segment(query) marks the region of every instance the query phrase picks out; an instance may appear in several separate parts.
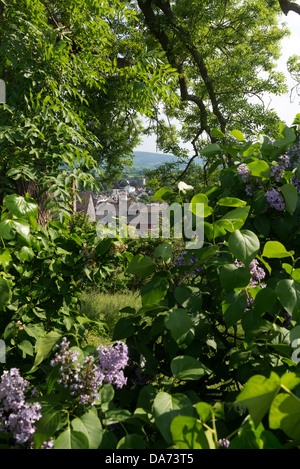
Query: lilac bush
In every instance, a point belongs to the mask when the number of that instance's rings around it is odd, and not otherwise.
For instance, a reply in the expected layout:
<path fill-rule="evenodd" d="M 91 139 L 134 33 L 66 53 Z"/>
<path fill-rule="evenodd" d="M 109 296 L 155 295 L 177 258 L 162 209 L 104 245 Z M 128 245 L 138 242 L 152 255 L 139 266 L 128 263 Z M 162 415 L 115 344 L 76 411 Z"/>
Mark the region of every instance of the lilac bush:
<path fill-rule="evenodd" d="M 104 381 L 115 384 L 117 388 L 122 388 L 127 382 L 127 378 L 125 378 L 123 370 L 126 366 L 128 362 L 128 348 L 126 344 L 121 341 L 117 341 L 116 344 L 111 345 L 107 347 L 101 346 L 98 347 L 99 355 L 99 360 L 101 373 Z"/>
<path fill-rule="evenodd" d="M 271 207 L 279 211 L 283 211 L 285 208 L 285 203 L 283 198 L 280 194 L 279 191 L 274 188 L 270 188 L 270 189 L 266 194 L 266 199 L 270 207 Z"/>
<path fill-rule="evenodd" d="M 62 341 L 58 347 L 59 349 L 51 363 L 52 366 L 59 365 L 60 378 L 58 383 L 69 389 L 72 397 L 79 397 L 79 403 L 83 405 L 91 404 L 95 403 L 99 396 L 97 392 L 103 381 L 103 376 L 98 368 L 94 363 L 93 356 L 85 357 L 83 365 L 78 362 L 79 352 L 75 350 L 70 350 L 70 344 L 65 337 Z"/>
<path fill-rule="evenodd" d="M 104 381 L 115 384 L 117 388 L 122 388 L 127 382 L 123 370 L 126 366 L 128 362 L 128 348 L 123 342 L 118 341 L 113 345 L 107 347 L 103 346 L 98 347 L 99 355 L 99 364 L 95 364 L 93 356 L 85 357 L 83 363 L 79 363 L 79 352 L 75 350 L 70 349 L 70 344 L 65 337 L 58 347 L 59 349 L 51 363 L 52 366 L 59 365 L 59 371 L 60 377 L 57 382 L 69 390 L 72 397 L 79 398 L 79 403 L 82 405 L 94 404 L 99 398 L 98 390 Z"/>
<path fill-rule="evenodd" d="M 248 166 L 244 163 L 243 163 L 239 165 L 237 169 L 238 174 L 240 174 L 242 178 L 243 182 L 248 182 L 251 176 Z"/>
<path fill-rule="evenodd" d="M 188 264 L 186 258 L 188 254 L 188 252 L 184 250 L 178 256 L 174 258 L 173 262 L 175 266 L 180 267 L 194 266 L 198 261 L 199 260 L 197 256 L 193 253 L 189 255 Z M 199 265 L 201 266 L 196 267 L 189 272 L 185 271 L 182 276 L 187 280 L 191 280 L 193 279 L 202 273 L 204 269 L 204 265 Z"/>
<path fill-rule="evenodd" d="M 260 281 L 264 279 L 266 274 L 263 268 L 260 267 L 257 259 L 253 259 L 249 265 L 249 268 L 251 276 L 250 281 L 250 285 L 253 287 L 259 285 L 262 287 L 266 285 L 261 283 L 262 282 Z"/>
<path fill-rule="evenodd" d="M 300 163 L 300 145 L 295 145 L 286 149 L 285 154 L 279 156 L 277 161 L 273 161 L 269 164 L 270 170 L 271 187 L 266 188 L 259 178 L 252 177 L 249 169 L 246 163 L 241 163 L 237 168 L 237 173 L 245 184 L 245 193 L 249 196 L 253 196 L 257 188 L 264 191 L 266 200 L 268 203 L 269 207 L 281 212 L 285 210 L 286 206 L 284 198 L 276 184 L 283 180 L 285 171 L 294 171 Z M 300 194 L 300 181 L 297 175 L 295 174 L 291 177 L 290 182 L 297 190 Z"/>
<path fill-rule="evenodd" d="M 266 284 L 261 282 L 265 277 L 266 274 L 263 268 L 260 267 L 257 259 L 255 257 L 250 263 L 248 267 L 251 275 L 249 283 L 250 287 L 254 287 L 253 288 L 258 286 L 262 288 L 266 288 Z M 248 290 L 242 290 L 242 294 L 246 295 L 247 301 L 247 307 L 244 311 L 248 311 L 251 305 L 254 301 L 254 299 Z M 245 265 L 241 262 L 236 259 L 234 264 L 238 267 L 245 268 Z"/>
<path fill-rule="evenodd" d="M 230 444 L 230 441 L 224 438 L 218 440 L 218 444 L 219 444 L 221 448 L 228 448 Z"/>
<path fill-rule="evenodd" d="M 27 442 L 31 443 L 35 428 L 35 424 L 41 417 L 41 405 L 38 403 L 32 403 L 26 402 L 26 391 L 30 383 L 20 376 L 19 368 L 12 368 L 8 371 L 4 371 L 1 378 L 0 387 L 0 428 L 3 433 L 12 433 L 13 438 L 17 444 L 23 444 Z"/>
<path fill-rule="evenodd" d="M 259 285 L 262 286 L 266 285 L 264 284 L 259 283 L 264 279 L 266 274 L 263 268 L 260 267 L 257 259 L 255 258 L 250 262 L 249 266 L 249 270 L 251 275 L 250 282 L 249 282 L 251 287 L 255 287 Z M 245 268 L 245 265 L 241 262 L 236 259 L 234 264 L 238 267 Z"/>

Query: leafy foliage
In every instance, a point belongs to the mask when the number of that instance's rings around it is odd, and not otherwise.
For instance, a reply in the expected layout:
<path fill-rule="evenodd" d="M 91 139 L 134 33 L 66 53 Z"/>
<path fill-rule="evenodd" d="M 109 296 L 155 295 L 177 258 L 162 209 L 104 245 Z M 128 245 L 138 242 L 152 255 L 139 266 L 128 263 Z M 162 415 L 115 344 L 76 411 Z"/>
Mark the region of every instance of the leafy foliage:
<path fill-rule="evenodd" d="M 162 65 L 158 74 L 155 67 L 157 58 L 149 56 L 148 52 L 132 47 L 132 59 L 126 61 L 122 53 L 126 47 L 131 48 L 128 38 L 136 17 L 134 10 L 126 7 L 127 2 L 117 0 L 111 7 L 110 2 L 96 1 L 81 2 L 67 1 L 62 6 L 59 2 L 23 1 L 0 2 L 0 27 L 1 31 L 0 64 L 0 74 L 6 84 L 6 103 L 0 107 L 1 127 L 0 131 L 1 153 L 0 170 L 1 198 L 8 193 L 29 194 L 38 201 L 43 223 L 47 221 L 51 212 L 70 213 L 73 181 L 76 187 L 96 187 L 92 174 L 100 176 L 102 180 L 114 176 L 128 164 L 140 130 L 138 114 L 150 114 L 157 95 L 162 99 L 169 95 L 169 82 L 172 78 L 172 71 Z"/>
<path fill-rule="evenodd" d="M 127 272 L 143 281 L 140 290 L 142 300 L 141 309 L 125 308 L 114 329 L 112 340 L 126 342 L 130 360 L 124 371 L 127 385 L 119 388 L 108 382 L 101 384 L 96 402 L 85 405 L 79 404 L 67 388 L 61 388 L 58 367 L 51 367 L 56 346 L 67 336 L 71 343 L 70 351 L 78 357 L 81 376 L 91 376 L 90 358 L 97 360 L 96 347 L 85 343 L 84 332 L 90 320 L 79 315 L 80 284 L 84 275 L 95 282 L 100 282 L 111 256 L 112 239 L 97 240 L 74 223 L 71 231 L 64 222 L 51 222 L 46 230 L 36 223 L 37 206 L 33 199 L 12 195 L 6 197 L 0 227 L 3 246 L 1 250 L 1 335 L 7 346 L 7 367 L 18 366 L 39 389 L 34 401 L 40 403 L 42 416 L 36 423 L 33 447 L 43 447 L 50 438 L 56 448 L 148 448 L 209 449 L 229 447 L 233 449 L 262 448 L 293 448 L 299 445 L 299 422 L 298 401 L 300 378 L 297 365 L 300 309 L 297 220 L 299 216 L 299 191 L 281 192 L 285 206 L 274 208 L 266 196 L 271 186 L 280 192 L 287 184 L 298 188 L 298 128 L 296 124 L 292 129 L 282 128 L 282 138 L 273 143 L 263 139 L 255 143 L 240 139 L 239 143 L 225 148 L 235 153 L 235 165 L 222 171 L 219 185 L 192 196 L 180 183 L 178 191 L 161 188 L 156 196 L 171 203 L 197 200 L 204 204 L 204 243 L 202 247 L 174 253 L 171 241 L 166 239 L 143 254 L 139 252 L 127 256 Z M 91 266 L 82 252 L 84 242 L 95 250 L 96 265 Z M 11 445 L 5 432 L 1 434 L 3 444 Z"/>
<path fill-rule="evenodd" d="M 22 362 L 25 369 L 35 368 L 42 362 L 63 333 L 71 333 L 79 337 L 84 337 L 84 323 L 89 323 L 88 319 L 79 315 L 81 294 L 83 285 L 92 285 L 99 282 L 108 275 L 113 268 L 115 258 L 110 249 L 114 240 L 102 241 L 96 236 L 96 229 L 75 231 L 73 219 L 68 226 L 68 218 L 64 222 L 52 221 L 46 229 L 36 223 L 37 203 L 32 199 L 11 194 L 4 199 L 5 206 L 0 224 L 0 233 L 2 244 L 0 260 L 1 264 L 1 333 L 7 348 L 6 362 L 16 365 Z M 100 322 L 97 327 L 104 328 Z"/>
<path fill-rule="evenodd" d="M 184 157 L 186 152 L 182 145 L 189 141 L 195 152 L 195 157 L 200 156 L 204 140 L 215 141 L 215 128 L 224 135 L 231 131 L 242 132 L 248 137 L 255 133 L 262 132 L 275 138 L 278 134 L 279 119 L 275 112 L 265 107 L 263 101 L 263 92 L 281 94 L 286 90 L 283 75 L 276 71 L 275 61 L 280 51 L 280 41 L 288 31 L 278 26 L 279 6 L 260 0 L 243 2 L 239 1 L 213 2 L 195 0 L 188 4 L 184 1 L 173 2 L 162 0 L 138 0 L 137 5 L 148 34 L 146 38 L 151 47 L 165 52 L 165 59 L 178 73 L 176 90 L 181 96 L 181 104 L 173 109 L 168 107 L 168 101 L 164 107 L 164 116 L 157 114 L 152 130 L 158 137 L 158 147 L 165 152 Z M 264 69 L 264 74 L 256 73 Z M 180 125 L 173 126 L 176 121 Z"/>
<path fill-rule="evenodd" d="M 289 449 L 300 447 L 300 418 L 299 395 L 300 284 L 299 201 L 300 186 L 299 113 L 290 129 L 271 116 L 261 120 L 261 111 L 245 103 L 244 81 L 255 93 L 260 89 L 277 92 L 282 89 L 281 77 L 273 74 L 272 58 L 278 56 L 277 42 L 284 34 L 275 24 L 274 2 L 200 2 L 190 2 L 188 11 L 185 2 L 149 1 L 84 2 L 49 2 L 12 0 L 0 3 L 0 68 L 9 84 L 7 104 L 1 106 L 1 187 L 3 199 L 0 223 L 0 360 L 3 372 L 0 378 L 0 448 L 109 449 Z M 97 237 L 95 226 L 82 217 L 69 217 L 71 181 L 94 182 L 91 173 L 101 159 L 109 161 L 119 144 L 116 160 L 137 138 L 130 118 L 121 135 L 106 126 L 119 125 L 130 110 L 133 120 L 140 111 L 150 117 L 161 99 L 167 100 L 171 117 L 177 78 L 184 103 L 179 111 L 187 124 L 182 136 L 197 135 L 193 142 L 197 156 L 196 139 L 206 130 L 212 142 L 199 148 L 211 174 L 222 166 L 218 180 L 203 188 L 183 180 L 158 188 L 153 199 L 176 205 L 179 214 L 187 204 L 192 220 L 203 222 L 203 245 L 183 245 L 190 240 L 184 230 L 179 242 L 175 237 L 175 220 L 171 219 L 173 238 L 142 242 Z M 139 289 L 142 306 L 122 308 L 108 345 L 97 347 L 86 340 L 89 329 L 105 334 L 104 324 L 81 313 L 81 292 L 88 286 L 104 287 L 118 268 Z M 248 140 L 249 119 L 272 130 L 273 142 L 264 133 Z M 146 42 L 154 49 L 144 48 L 141 29 L 135 26 L 138 6 L 151 33 Z M 61 208 L 59 217 L 40 221 L 41 194 L 45 197 L 41 208 Z M 161 144 L 184 156 L 170 133 Z M 259 66 L 269 73 L 269 80 L 259 79 L 253 71 Z M 186 104 L 191 101 L 198 105 L 197 118 Z M 189 51 L 189 65 L 177 61 Z M 234 127 L 239 109 L 243 126 Z M 187 93 L 186 78 L 192 85 L 194 95 Z M 118 92 L 121 98 L 120 114 L 116 110 Z M 100 106 L 104 105 L 103 122 L 99 117 Z M 133 131 L 132 140 L 126 143 L 126 136 Z M 113 82 L 117 88 L 107 95 Z M 232 97 L 231 89 L 242 90 Z M 200 128 L 194 129 L 200 116 Z"/>

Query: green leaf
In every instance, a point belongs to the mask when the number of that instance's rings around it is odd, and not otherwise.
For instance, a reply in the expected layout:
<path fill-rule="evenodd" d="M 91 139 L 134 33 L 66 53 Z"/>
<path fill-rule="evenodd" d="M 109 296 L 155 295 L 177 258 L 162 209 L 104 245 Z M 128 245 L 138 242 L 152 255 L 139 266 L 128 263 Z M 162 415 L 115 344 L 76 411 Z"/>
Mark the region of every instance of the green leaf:
<path fill-rule="evenodd" d="M 263 250 L 262 257 L 273 258 L 280 258 L 291 257 L 292 255 L 291 253 L 287 251 L 283 244 L 277 241 L 268 241 L 265 245 Z"/>
<path fill-rule="evenodd" d="M 8 282 L 6 279 L 0 278 L 0 309 L 3 309 L 8 302 L 9 302 L 11 295 L 11 290 Z"/>
<path fill-rule="evenodd" d="M 245 140 L 245 138 L 241 131 L 240 131 L 236 129 L 230 132 L 228 133 L 233 136 L 238 140 L 241 142 L 244 142 Z"/>
<path fill-rule="evenodd" d="M 300 321 L 300 283 L 294 281 L 290 279 L 282 279 L 277 283 L 276 288 L 276 293 L 280 302 L 284 308 L 296 321 Z"/>
<path fill-rule="evenodd" d="M 5 207 L 12 213 L 18 217 L 23 218 L 23 217 L 36 216 L 38 210 L 38 206 L 37 202 L 33 199 L 28 197 L 23 197 L 16 194 L 10 194 L 5 197 L 4 200 Z"/>
<path fill-rule="evenodd" d="M 220 138 L 224 138 L 225 136 L 221 130 L 216 128 L 213 128 L 211 131 L 211 136 L 213 137 Z"/>
<path fill-rule="evenodd" d="M 223 206 L 239 207 L 247 205 L 247 202 L 242 200 L 238 198 L 232 197 L 226 197 L 218 200 L 218 205 Z"/>
<path fill-rule="evenodd" d="M 193 416 L 193 408 L 192 403 L 188 397 L 184 394 L 180 393 L 175 393 L 172 395 L 165 392 L 159 392 L 155 398 L 153 404 L 152 410 L 155 424 L 168 444 L 171 444 L 172 438 L 170 427 L 172 421 L 176 416 L 181 415 Z"/>
<path fill-rule="evenodd" d="M 230 211 L 221 218 L 215 223 L 215 225 L 221 228 L 223 228 L 230 232 L 241 229 L 245 222 L 248 216 L 250 208 L 249 206 L 243 206 Z"/>
<path fill-rule="evenodd" d="M 201 421 L 205 423 L 211 416 L 212 414 L 212 409 L 211 405 L 205 402 L 198 402 L 196 405 L 196 409 Z"/>
<path fill-rule="evenodd" d="M 21 219 L 13 219 L 11 225 L 12 227 L 18 234 L 26 239 L 28 238 L 30 231 L 30 227 L 27 222 Z"/>
<path fill-rule="evenodd" d="M 245 313 L 245 309 L 247 308 L 247 300 L 245 295 L 239 291 L 237 292 L 232 292 L 228 293 L 223 297 L 222 306 L 222 310 L 224 315 L 224 319 L 226 323 L 229 327 L 234 325 L 241 319 L 242 319 Z"/>
<path fill-rule="evenodd" d="M 205 432 L 202 425 L 196 418 L 188 416 L 176 416 L 172 421 L 170 429 L 172 436 L 173 444 L 175 444 L 177 448 L 182 449 L 210 449 L 209 444 L 207 440 Z"/>
<path fill-rule="evenodd" d="M 116 408 L 112 407 L 107 410 L 105 415 L 106 417 L 106 424 L 111 424 L 119 422 L 124 422 L 127 420 L 132 418 L 132 414 L 128 409 L 120 408 Z"/>
<path fill-rule="evenodd" d="M 300 282 L 300 268 L 296 268 L 298 269 L 294 269 L 291 273 L 291 277 L 294 278 L 292 279 L 298 282 Z"/>
<path fill-rule="evenodd" d="M 300 440 L 300 400 L 295 395 L 284 393 L 279 393 L 274 399 L 271 406 L 269 416 L 269 423 L 271 429 L 279 429 L 283 431 L 288 437 L 299 442 Z"/>
<path fill-rule="evenodd" d="M 11 254 L 10 253 L 8 249 L 0 249 L 0 264 L 2 265 L 4 272 L 6 269 L 6 268 L 12 260 Z"/>
<path fill-rule="evenodd" d="M 13 220 L 8 219 L 0 222 L 0 237 L 1 237 L 6 240 L 10 240 L 14 238 L 15 234 L 12 228 L 13 226 Z"/>
<path fill-rule="evenodd" d="M 181 380 L 199 380 L 203 376 L 209 372 L 196 358 L 186 355 L 178 356 L 171 360 L 171 370 L 174 377 Z"/>
<path fill-rule="evenodd" d="M 287 372 L 281 376 L 281 382 L 282 386 L 291 390 L 297 387 L 300 383 L 300 377 L 298 374 L 291 372 Z M 291 340 L 293 340 L 292 338 L 291 336 Z"/>
<path fill-rule="evenodd" d="M 272 371 L 269 378 L 261 375 L 255 375 L 248 380 L 244 388 L 237 398 L 237 401 L 247 407 L 255 425 L 257 427 L 267 413 L 275 396 L 279 392 L 280 386 L 280 378 Z"/>
<path fill-rule="evenodd" d="M 140 290 L 142 299 L 142 305 L 153 304 L 159 303 L 163 299 L 167 293 L 169 287 L 169 283 L 166 279 L 159 276 L 154 276 L 146 285 L 142 286 Z"/>
<path fill-rule="evenodd" d="M 267 237 L 270 231 L 270 219 L 264 216 L 258 216 L 260 217 L 256 217 L 253 221 L 255 229 L 257 230 L 259 234 L 261 234 L 265 237 Z"/>
<path fill-rule="evenodd" d="M 286 184 L 282 186 L 281 186 L 280 190 L 284 197 L 287 211 L 292 215 L 294 212 L 297 206 L 298 196 L 298 192 L 296 188 L 296 187 L 291 184 Z"/>
<path fill-rule="evenodd" d="M 32 249 L 26 246 L 23 246 L 18 254 L 19 259 L 22 263 L 26 261 L 31 261 L 34 257 L 34 253 Z"/>
<path fill-rule="evenodd" d="M 27 355 L 33 356 L 34 355 L 33 346 L 28 340 L 23 340 L 19 345 L 18 343 L 18 347 L 23 353 L 23 357 L 25 357 Z"/>
<path fill-rule="evenodd" d="M 281 131 L 282 137 L 278 139 L 274 142 L 274 146 L 278 148 L 282 148 L 294 142 L 295 142 L 296 138 L 295 132 L 290 128 L 286 126 L 285 126 L 282 131 L 282 133 Z"/>
<path fill-rule="evenodd" d="M 205 157 L 209 157 L 217 154 L 221 152 L 221 149 L 219 145 L 214 143 L 213 143 L 206 146 L 200 150 L 201 155 Z"/>
<path fill-rule="evenodd" d="M 50 331 L 46 336 L 42 338 L 37 341 L 36 351 L 36 355 L 32 370 L 31 371 L 35 370 L 41 362 L 46 359 L 54 346 L 62 336 L 58 333 L 54 331 Z"/>
<path fill-rule="evenodd" d="M 99 242 L 95 248 L 95 253 L 98 255 L 96 256 L 100 256 L 108 252 L 112 244 L 113 240 L 112 238 L 105 238 Z"/>
<path fill-rule="evenodd" d="M 87 437 L 84 433 L 72 430 L 69 426 L 64 432 L 62 432 L 54 442 L 54 449 L 89 449 L 89 442 Z"/>
<path fill-rule="evenodd" d="M 137 434 L 127 434 L 127 435 L 121 438 L 118 443 L 116 447 L 117 450 L 128 449 L 138 450 L 141 449 L 145 449 L 145 444 L 144 440 L 142 436 Z"/>
<path fill-rule="evenodd" d="M 187 286 L 178 286 L 174 291 L 174 295 L 176 302 L 188 311 L 192 313 L 198 313 L 201 311 L 202 303 L 202 294 L 199 288 L 185 285 Z"/>
<path fill-rule="evenodd" d="M 169 311 L 166 316 L 164 320 L 165 325 L 170 331 L 171 336 L 180 346 L 185 340 L 192 327 L 192 321 L 188 313 L 183 309 L 175 309 Z"/>
<path fill-rule="evenodd" d="M 169 200 L 174 196 L 177 194 L 174 191 L 168 187 L 165 187 L 161 188 L 157 191 L 155 193 L 152 198 L 155 201 L 161 201 L 165 202 Z"/>
<path fill-rule="evenodd" d="M 101 405 L 106 404 L 106 405 L 110 403 L 113 400 L 115 393 L 114 389 L 111 383 L 105 383 L 101 388 L 99 394 L 99 399 L 101 403 Z"/>
<path fill-rule="evenodd" d="M 228 245 L 229 249 L 232 253 L 239 261 L 248 266 L 255 257 L 259 250 L 260 246 L 260 242 L 256 234 L 251 231 L 247 230 L 236 230 L 232 233 L 231 233 L 228 239 Z"/>
<path fill-rule="evenodd" d="M 256 160 L 249 163 L 247 163 L 247 165 L 249 169 L 252 176 L 255 177 L 265 178 L 269 178 L 270 174 L 270 168 L 267 162 L 263 160 L 256 159 Z"/>
<path fill-rule="evenodd" d="M 251 418 L 244 421 L 239 430 L 237 434 L 230 442 L 230 448 L 233 449 L 283 449 L 283 448 L 279 441 L 274 434 L 270 430 L 265 430 L 263 425 L 261 422 L 256 428 Z"/>
<path fill-rule="evenodd" d="M 55 434 L 61 424 L 61 409 L 56 407 L 59 407 L 56 402 L 50 402 L 52 401 L 47 402 L 41 401 L 42 409 L 42 417 L 36 423 L 36 431 L 34 437 L 35 444 L 38 448 L 47 440 Z"/>
<path fill-rule="evenodd" d="M 300 325 L 297 325 L 290 330 L 290 338 L 291 344 L 294 340 L 299 339 L 300 339 Z"/>
<path fill-rule="evenodd" d="M 97 449 L 101 443 L 103 434 L 102 426 L 100 421 L 97 415 L 92 408 L 90 410 L 79 417 L 76 417 L 71 423 L 72 427 L 75 431 L 83 433 L 87 437 L 88 441 L 88 445 L 89 449 Z"/>
<path fill-rule="evenodd" d="M 134 334 L 134 330 L 135 332 L 135 327 L 132 320 L 132 317 L 121 317 L 117 322 L 114 327 L 113 332 L 113 340 L 119 340 L 127 338 Z"/>
<path fill-rule="evenodd" d="M 239 268 L 234 265 L 236 264 L 228 264 L 220 268 L 220 279 L 221 283 L 225 290 L 231 290 L 235 288 L 240 288 L 245 287 L 249 284 L 251 276 L 250 272 L 248 268 Z"/>
<path fill-rule="evenodd" d="M 255 297 L 254 301 L 253 306 L 257 312 L 259 312 L 261 315 L 266 312 L 270 312 L 271 310 L 274 306 L 277 300 L 277 296 L 275 292 L 275 291 L 268 287 L 259 290 Z"/>
<path fill-rule="evenodd" d="M 172 260 L 173 256 L 172 245 L 169 243 L 165 242 L 155 248 L 154 255 L 155 258 L 162 258 L 165 262 L 169 262 Z"/>
<path fill-rule="evenodd" d="M 135 275 L 141 278 L 144 278 L 148 276 L 155 271 L 156 267 L 155 263 L 152 260 L 149 256 L 145 256 L 141 254 L 136 254 L 130 262 L 127 268 L 127 273 Z"/>
<path fill-rule="evenodd" d="M 200 208 L 200 214 L 204 214 L 203 215 L 204 218 L 209 216 L 213 213 L 213 209 L 209 206 L 208 205 L 208 199 L 206 195 L 204 194 L 196 194 L 192 199 L 189 206 L 189 211 L 196 215 L 199 215 L 199 208 L 197 208 L 198 203 L 200 205 L 204 204 L 203 205 L 203 211 L 201 206 Z"/>

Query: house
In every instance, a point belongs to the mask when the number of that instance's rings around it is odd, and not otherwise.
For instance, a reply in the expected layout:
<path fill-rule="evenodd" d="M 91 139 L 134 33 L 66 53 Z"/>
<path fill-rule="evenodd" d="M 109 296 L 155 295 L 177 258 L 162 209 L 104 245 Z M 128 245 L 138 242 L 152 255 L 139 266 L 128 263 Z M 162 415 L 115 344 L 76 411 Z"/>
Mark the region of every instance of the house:
<path fill-rule="evenodd" d="M 105 202 L 100 203 L 97 205 L 96 214 L 97 221 L 104 226 L 108 223 L 116 223 L 116 229 L 120 228 L 120 224 L 130 225 L 136 229 L 138 233 L 147 233 L 159 229 L 160 219 L 162 212 L 162 208 L 163 204 L 143 204 L 138 201 L 129 203 L 126 195 L 123 200 L 122 196 L 117 203 L 114 199 L 109 199 Z"/>
<path fill-rule="evenodd" d="M 93 198 L 93 192 L 91 191 L 77 191 L 77 195 L 80 197 L 78 199 L 77 196 L 75 201 L 74 199 L 74 212 L 83 214 L 84 215 L 89 217 L 89 221 L 92 222 L 96 221 L 96 213 Z"/>

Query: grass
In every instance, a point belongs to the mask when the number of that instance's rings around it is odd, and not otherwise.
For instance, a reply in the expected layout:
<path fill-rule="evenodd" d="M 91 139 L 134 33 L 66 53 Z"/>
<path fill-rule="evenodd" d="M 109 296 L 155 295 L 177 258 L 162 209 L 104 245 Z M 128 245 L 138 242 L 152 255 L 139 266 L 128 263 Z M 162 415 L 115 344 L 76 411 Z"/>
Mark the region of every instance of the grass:
<path fill-rule="evenodd" d="M 93 331 L 92 336 L 89 333 L 89 343 L 93 342 L 100 343 L 110 341 L 111 339 L 114 326 L 118 320 L 123 314 L 119 312 L 124 307 L 129 306 L 138 309 L 141 307 L 141 298 L 138 292 L 136 293 L 132 292 L 126 293 L 104 293 L 93 290 L 89 291 L 84 291 L 82 294 L 82 299 L 83 303 L 81 309 L 81 314 L 85 315 L 90 319 L 100 321 L 105 325 L 105 329 L 101 330 L 97 332 Z M 107 334 L 105 338 L 105 330 Z"/>

